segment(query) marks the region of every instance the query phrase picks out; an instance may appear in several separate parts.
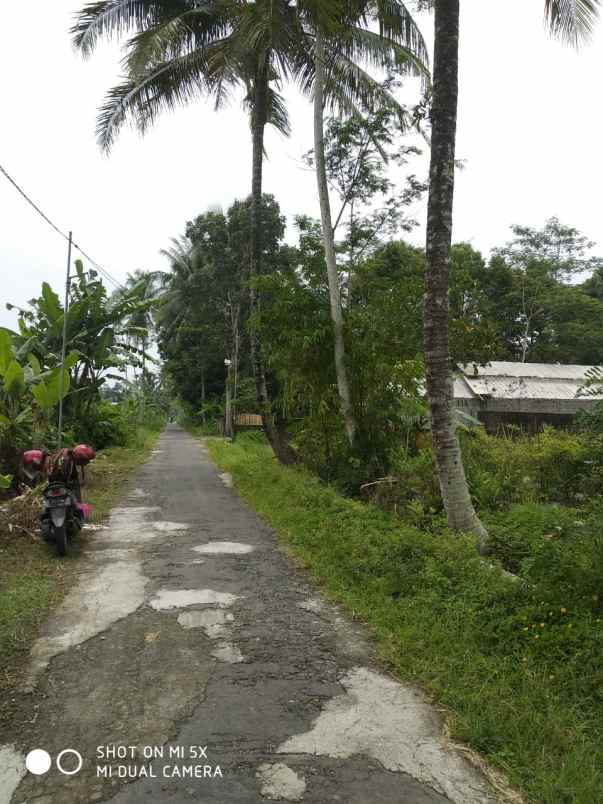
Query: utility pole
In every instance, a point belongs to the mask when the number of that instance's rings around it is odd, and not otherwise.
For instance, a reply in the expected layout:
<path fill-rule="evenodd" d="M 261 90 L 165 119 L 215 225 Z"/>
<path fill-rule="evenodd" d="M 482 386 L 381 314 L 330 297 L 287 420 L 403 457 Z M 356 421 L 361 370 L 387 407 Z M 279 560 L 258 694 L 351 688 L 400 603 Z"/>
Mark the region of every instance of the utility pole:
<path fill-rule="evenodd" d="M 62 444 L 63 408 L 64 380 L 64 371 L 66 352 L 67 330 L 68 308 L 69 302 L 70 280 L 70 269 L 72 246 L 72 231 L 69 231 L 68 248 L 67 271 L 64 311 L 64 316 L 62 340 L 61 363 L 61 367 L 59 381 L 59 407 L 58 430 L 58 445 L 57 447 L 60 451 Z"/>
<path fill-rule="evenodd" d="M 225 417 L 224 433 L 225 437 L 232 439 L 233 435 L 232 409 L 231 400 L 231 360 L 227 358 L 223 361 L 227 367 L 226 390 Z"/>

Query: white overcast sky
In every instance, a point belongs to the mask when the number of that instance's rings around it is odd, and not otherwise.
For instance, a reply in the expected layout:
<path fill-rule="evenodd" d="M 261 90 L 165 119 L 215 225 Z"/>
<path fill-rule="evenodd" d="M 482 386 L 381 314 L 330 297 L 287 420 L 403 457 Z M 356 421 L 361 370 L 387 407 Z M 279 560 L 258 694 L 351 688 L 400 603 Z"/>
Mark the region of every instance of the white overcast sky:
<path fill-rule="evenodd" d="M 96 109 L 119 74 L 119 47 L 105 45 L 86 63 L 73 51 L 67 30 L 83 0 L 33 0 L 7 4 L 2 10 L 0 162 L 62 230 L 73 229 L 75 240 L 120 281 L 132 270 L 166 267 L 158 251 L 183 230 L 186 221 L 216 203 L 226 208 L 235 198 L 245 197 L 250 191 L 250 139 L 247 121 L 237 97 L 221 112 L 202 102 L 163 117 L 144 139 L 125 129 L 109 158 L 101 154 L 95 142 Z M 603 23 L 591 44 L 578 53 L 549 39 L 542 25 L 543 0 L 461 0 L 461 54 L 458 156 L 466 160 L 466 170 L 457 174 L 454 240 L 467 240 L 485 253 L 508 239 L 511 222 L 540 225 L 552 214 L 579 228 L 603 246 L 600 194 L 603 187 L 602 130 Z M 22 304 L 37 294 L 44 279 L 59 291 L 65 279 L 66 245 L 0 175 L 0 325 L 14 326 L 15 316 L 3 309 L 6 301 Z M 295 213 L 319 214 L 313 174 L 301 169 L 298 157 L 312 146 L 312 118 L 309 103 L 291 91 L 287 93 L 294 134 L 290 139 L 268 133 L 264 189 L 275 194 L 290 223 Z M 424 205 L 416 210 L 422 225 L 412 238 L 417 244 L 424 239 Z M 431 18 L 419 17 L 427 39 L 432 37 Z M 413 168 L 419 174 L 426 174 L 425 158 Z"/>

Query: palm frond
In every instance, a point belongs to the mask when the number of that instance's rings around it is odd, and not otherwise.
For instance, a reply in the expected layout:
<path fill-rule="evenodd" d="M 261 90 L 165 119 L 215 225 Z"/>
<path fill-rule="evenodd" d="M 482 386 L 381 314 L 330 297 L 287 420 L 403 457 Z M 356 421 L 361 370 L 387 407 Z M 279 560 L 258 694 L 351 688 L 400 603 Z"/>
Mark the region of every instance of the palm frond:
<path fill-rule="evenodd" d="M 334 45 L 334 49 L 355 61 L 379 69 L 383 69 L 402 74 L 420 76 L 426 83 L 429 79 L 429 70 L 427 65 L 413 49 L 387 36 L 359 26 L 349 26 L 344 36 L 339 39 Z"/>
<path fill-rule="evenodd" d="M 401 128 L 405 130 L 411 126 L 411 117 L 409 113 L 381 83 L 364 70 L 352 59 L 342 53 L 337 53 L 331 58 L 325 84 L 325 98 L 328 109 L 333 113 L 347 115 L 356 115 L 361 116 L 369 110 L 374 111 L 385 108 L 391 109 L 396 113 Z"/>
<path fill-rule="evenodd" d="M 208 64 L 211 54 L 210 48 L 193 51 L 155 66 L 145 73 L 126 78 L 126 80 L 109 91 L 97 119 L 97 136 L 101 148 L 106 151 L 110 150 L 120 129 L 128 119 L 143 135 L 159 114 L 163 110 L 172 110 L 178 106 L 183 106 L 214 89 L 217 81 L 229 79 L 236 80 L 236 76 L 216 76 Z"/>
<path fill-rule="evenodd" d="M 219 39 L 223 39 L 229 32 L 229 22 L 223 7 L 211 0 L 207 0 L 194 8 L 188 9 L 181 14 L 162 20 L 155 25 L 138 33 L 130 39 L 127 45 L 127 53 L 123 63 L 128 74 L 145 71 L 152 65 L 164 62 L 203 47 Z"/>
<path fill-rule="evenodd" d="M 291 127 L 289 118 L 283 96 L 270 87 L 268 91 L 268 112 L 267 123 L 271 125 L 282 134 L 285 136 L 289 136 L 291 132 Z"/>
<path fill-rule="evenodd" d="M 84 56 L 89 56 L 102 37 L 109 39 L 115 36 L 119 36 L 131 30 L 144 30 L 157 22 L 158 16 L 161 11 L 167 11 L 166 6 L 174 6 L 175 2 L 156 0 L 98 0 L 84 6 L 77 16 L 75 25 L 69 30 L 73 37 L 74 46 L 81 51 Z M 177 3 L 182 6 L 182 1 Z"/>
<path fill-rule="evenodd" d="M 373 0 L 368 9 L 369 13 L 374 21 L 378 22 L 380 35 L 405 47 L 414 54 L 421 64 L 427 68 L 429 64 L 429 57 L 427 47 L 422 34 L 412 15 L 408 10 L 405 4 L 399 0 Z"/>
<path fill-rule="evenodd" d="M 599 15 L 600 0 L 545 0 L 545 22 L 552 35 L 575 47 L 579 46 L 581 42 L 589 39 Z"/>

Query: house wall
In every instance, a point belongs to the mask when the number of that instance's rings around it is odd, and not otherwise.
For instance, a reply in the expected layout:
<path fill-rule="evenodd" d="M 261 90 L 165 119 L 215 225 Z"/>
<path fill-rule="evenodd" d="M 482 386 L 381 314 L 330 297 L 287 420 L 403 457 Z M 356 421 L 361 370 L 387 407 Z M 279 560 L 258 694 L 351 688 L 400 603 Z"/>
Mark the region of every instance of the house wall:
<path fill-rule="evenodd" d="M 573 421 L 576 414 L 566 414 L 545 412 L 535 413 L 504 411 L 480 410 L 476 417 L 483 423 L 487 433 L 497 434 L 500 430 L 509 425 L 521 428 L 526 433 L 533 434 L 541 431 L 545 425 L 557 427 L 568 427 Z"/>

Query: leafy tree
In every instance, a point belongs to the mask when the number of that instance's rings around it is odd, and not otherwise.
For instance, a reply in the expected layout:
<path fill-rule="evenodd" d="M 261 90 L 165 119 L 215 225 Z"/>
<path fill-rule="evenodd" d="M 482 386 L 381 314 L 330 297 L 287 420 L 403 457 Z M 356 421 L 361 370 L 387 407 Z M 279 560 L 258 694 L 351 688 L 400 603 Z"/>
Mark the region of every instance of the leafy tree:
<path fill-rule="evenodd" d="M 403 3 L 395 2 L 385 7 L 376 2 L 356 3 L 341 3 L 336 9 L 324 4 L 318 6 L 314 22 L 314 153 L 325 257 L 327 269 L 331 315 L 334 332 L 334 357 L 338 391 L 349 444 L 353 447 L 357 429 L 357 422 L 353 410 L 346 363 L 341 293 L 336 258 L 335 240 L 330 204 L 324 138 L 324 115 L 327 87 L 331 88 L 332 102 L 347 112 L 358 107 L 371 110 L 386 106 L 397 111 L 401 122 L 405 119 L 405 112 L 387 90 L 359 67 L 362 62 L 376 62 L 382 67 L 418 74 L 424 74 L 427 55 L 422 36 Z M 353 63 L 354 73 L 352 82 L 348 70 L 343 75 L 339 69 L 342 56 Z M 376 35 L 368 25 L 368 19 L 379 22 L 379 31 Z"/>
<path fill-rule="evenodd" d="M 200 215 L 186 224 L 186 236 L 172 242 L 173 246 L 164 252 L 170 262 L 171 272 L 157 313 L 160 349 L 181 396 L 195 410 L 199 410 L 210 396 L 222 397 L 224 388 L 224 358 L 230 358 L 234 401 L 236 407 L 241 369 L 246 372 L 250 370 L 250 329 L 248 325 L 250 314 L 247 286 L 250 281 L 248 256 L 249 244 L 248 234 L 251 223 L 251 200 L 235 202 L 226 213 L 211 211 Z M 264 194 L 261 211 L 263 237 L 262 271 L 269 272 L 288 259 L 289 250 L 281 243 L 284 232 L 284 219 L 274 198 Z"/>
<path fill-rule="evenodd" d="M 339 271 L 346 277 L 347 291 L 347 307 L 351 305 L 355 266 L 382 245 L 386 236 L 392 237 L 400 232 L 409 232 L 419 223 L 407 214 L 408 206 L 419 200 L 428 187 L 413 174 L 406 177 L 404 190 L 400 192 L 387 173 L 392 164 L 400 167 L 406 165 L 410 156 L 421 152 L 414 146 L 402 146 L 397 143 L 400 127 L 398 112 L 391 106 L 361 115 L 356 114 L 346 119 L 331 116 L 325 122 L 325 167 L 329 184 L 339 198 L 339 208 L 333 224 L 334 235 L 342 227 L 346 234 L 336 242 Z M 308 165 L 314 166 L 314 154 L 313 149 L 303 156 Z M 386 88 L 391 88 L 393 82 L 387 81 Z"/>
<path fill-rule="evenodd" d="M 421 345 L 421 311 L 424 259 L 420 250 L 401 243 L 389 244 L 358 266 L 355 288 L 355 301 L 346 314 L 345 335 L 350 357 L 350 388 L 359 423 L 355 453 L 351 456 L 343 424 L 333 369 L 333 332 L 330 320 L 329 293 L 325 273 L 321 225 L 306 218 L 298 218 L 299 246 L 295 268 L 285 266 L 263 280 L 264 303 L 259 321 L 269 363 L 277 375 L 281 391 L 280 400 L 290 422 L 293 442 L 304 462 L 326 479 L 337 481 L 348 490 L 357 492 L 360 484 L 386 474 L 390 465 L 389 455 L 399 440 L 406 438 L 409 411 L 421 406 L 417 396 L 417 386 L 422 376 Z"/>
<path fill-rule="evenodd" d="M 547 265 L 550 275 L 557 280 L 567 280 L 582 272 L 590 272 L 603 267 L 603 259 L 586 255 L 595 244 L 575 228 L 561 223 L 558 218 L 552 217 L 546 221 L 543 228 L 539 229 L 515 224 L 511 228 L 514 235 L 514 239 L 494 252 L 507 260 L 510 265 L 526 271 L 534 263 L 543 263 Z"/>

